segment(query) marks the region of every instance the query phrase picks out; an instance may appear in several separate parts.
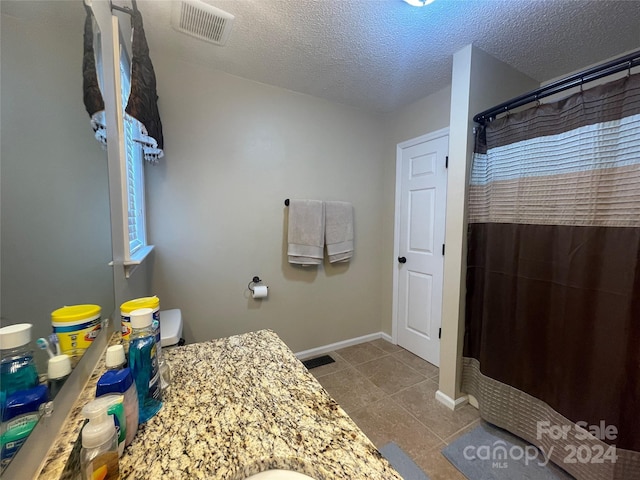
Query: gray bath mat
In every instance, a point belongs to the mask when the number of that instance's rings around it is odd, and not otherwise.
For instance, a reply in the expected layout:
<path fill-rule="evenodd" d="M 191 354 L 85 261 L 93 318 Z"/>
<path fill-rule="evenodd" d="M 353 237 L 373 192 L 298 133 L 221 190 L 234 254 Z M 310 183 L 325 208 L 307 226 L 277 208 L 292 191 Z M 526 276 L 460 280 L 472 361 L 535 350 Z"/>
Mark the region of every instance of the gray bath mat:
<path fill-rule="evenodd" d="M 454 441 L 442 450 L 442 454 L 469 480 L 513 480 L 517 479 L 540 480 L 573 480 L 573 477 L 551 462 L 547 463 L 542 453 L 529 443 L 510 433 L 483 421 L 478 427 Z"/>
<path fill-rule="evenodd" d="M 391 442 L 378 449 L 382 454 L 399 474 L 406 480 L 429 480 L 429 478 L 397 444 L 393 442 Z"/>

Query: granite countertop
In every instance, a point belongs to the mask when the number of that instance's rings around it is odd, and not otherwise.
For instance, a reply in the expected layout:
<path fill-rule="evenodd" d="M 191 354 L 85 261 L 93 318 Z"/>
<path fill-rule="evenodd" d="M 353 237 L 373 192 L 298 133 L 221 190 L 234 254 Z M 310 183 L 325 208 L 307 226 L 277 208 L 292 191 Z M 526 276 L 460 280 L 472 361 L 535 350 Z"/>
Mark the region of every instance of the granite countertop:
<path fill-rule="evenodd" d="M 136 437 L 120 459 L 121 478 L 126 479 L 210 479 L 241 480 L 252 474 L 271 469 L 294 470 L 320 480 L 349 479 L 402 479 L 376 448 L 273 331 L 261 331 L 195 344 L 163 350 L 172 372 L 172 386 L 159 413 L 139 428 Z"/>

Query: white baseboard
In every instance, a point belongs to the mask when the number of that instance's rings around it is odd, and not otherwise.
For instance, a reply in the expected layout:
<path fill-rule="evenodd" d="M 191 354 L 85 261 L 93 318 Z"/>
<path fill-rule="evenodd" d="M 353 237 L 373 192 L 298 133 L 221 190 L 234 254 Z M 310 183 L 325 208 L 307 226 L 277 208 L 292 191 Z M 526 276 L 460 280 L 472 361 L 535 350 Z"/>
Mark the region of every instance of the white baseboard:
<path fill-rule="evenodd" d="M 396 342 L 394 342 L 392 336 L 384 332 L 380 332 L 381 334 L 381 338 L 392 344 L 396 344 Z"/>
<path fill-rule="evenodd" d="M 383 332 L 378 332 L 354 338 L 307 350 L 295 353 L 296 357 L 301 360 L 321 355 L 343 348 L 371 341 L 382 338 L 392 343 L 391 337 L 387 334 Z"/>
<path fill-rule="evenodd" d="M 455 410 L 463 406 L 468 403 L 468 396 L 466 395 L 460 397 L 454 400 L 450 397 L 442 392 L 439 389 L 436 393 L 435 398 L 441 403 L 451 410 Z"/>

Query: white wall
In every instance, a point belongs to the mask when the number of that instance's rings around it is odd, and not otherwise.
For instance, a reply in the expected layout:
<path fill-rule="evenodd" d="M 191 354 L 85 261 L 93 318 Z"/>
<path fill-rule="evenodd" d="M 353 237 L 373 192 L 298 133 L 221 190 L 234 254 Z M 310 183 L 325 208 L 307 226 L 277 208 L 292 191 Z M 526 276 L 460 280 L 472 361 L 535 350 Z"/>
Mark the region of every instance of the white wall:
<path fill-rule="evenodd" d="M 472 45 L 468 45 L 454 55 L 452 80 L 450 141 L 445 242 L 447 246 L 444 270 L 442 341 L 439 390 L 453 401 L 459 397 L 462 345 L 464 330 L 465 286 L 466 268 L 466 234 L 467 226 L 466 213 L 468 176 L 471 163 L 473 144 L 473 116 L 486 109 L 538 87 L 537 82 Z"/>
<path fill-rule="evenodd" d="M 150 242 L 156 245 L 155 260 L 151 269 L 152 291 L 160 296 L 162 308 L 182 308 L 185 325 L 184 335 L 188 341 L 200 341 L 263 328 L 273 328 L 295 352 L 370 333 L 381 331 L 380 283 L 389 273 L 383 253 L 383 197 L 384 123 L 379 117 L 348 107 L 189 64 L 156 50 L 151 52 L 158 80 L 159 106 L 163 121 L 166 156 L 159 166 L 146 168 Z M 286 260 L 286 197 L 351 201 L 355 211 L 355 256 L 351 263 L 306 268 L 289 265 Z M 257 274 L 270 288 L 269 298 L 261 301 L 250 299 L 247 284 Z"/>

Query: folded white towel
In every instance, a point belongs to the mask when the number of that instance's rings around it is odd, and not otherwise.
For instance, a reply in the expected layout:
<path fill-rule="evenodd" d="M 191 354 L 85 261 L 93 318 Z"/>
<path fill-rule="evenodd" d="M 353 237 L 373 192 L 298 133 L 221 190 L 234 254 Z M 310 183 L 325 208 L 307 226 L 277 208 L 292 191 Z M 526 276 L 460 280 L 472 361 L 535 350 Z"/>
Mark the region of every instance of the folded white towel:
<path fill-rule="evenodd" d="M 322 264 L 322 259 L 302 256 L 298 256 L 288 255 L 288 262 L 292 264 L 297 264 L 305 267 Z"/>
<path fill-rule="evenodd" d="M 343 262 L 348 262 L 353 255 L 354 251 L 353 205 L 349 202 L 329 201 L 325 203 L 325 240 L 327 248 L 327 253 L 330 263 Z"/>
<path fill-rule="evenodd" d="M 290 200 L 288 216 L 288 261 L 293 264 L 308 265 L 322 264 L 324 243 L 324 233 L 325 225 L 324 202 L 315 200 Z"/>

